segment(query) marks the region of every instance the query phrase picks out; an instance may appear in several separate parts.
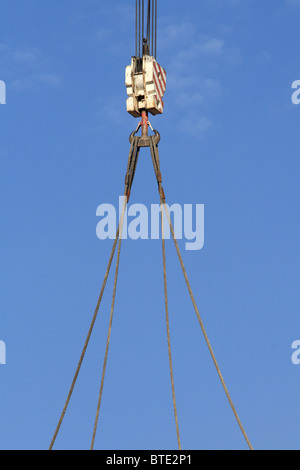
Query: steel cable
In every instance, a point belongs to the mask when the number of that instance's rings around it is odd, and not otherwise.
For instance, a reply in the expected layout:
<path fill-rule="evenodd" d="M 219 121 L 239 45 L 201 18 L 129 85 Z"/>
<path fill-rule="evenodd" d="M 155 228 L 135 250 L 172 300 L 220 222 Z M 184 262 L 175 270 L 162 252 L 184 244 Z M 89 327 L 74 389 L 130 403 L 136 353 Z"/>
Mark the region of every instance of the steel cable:
<path fill-rule="evenodd" d="M 135 174 L 139 153 L 138 141 L 139 137 L 134 137 L 132 144 L 133 148 L 132 157 L 129 165 L 128 166 L 126 178 L 126 185 L 128 188 L 128 192 L 124 198 L 122 212 L 120 220 L 120 224 L 117 258 L 115 272 L 113 292 L 112 299 L 110 316 L 106 347 L 104 360 L 102 372 L 100 388 L 98 400 L 95 420 L 91 445 L 90 449 L 93 450 L 94 448 L 96 434 L 98 425 L 100 409 L 102 400 L 104 383 L 106 371 L 109 347 L 110 343 L 111 333 L 115 302 L 120 258 L 121 244 L 123 229 L 124 216 Z"/>
<path fill-rule="evenodd" d="M 157 5 L 157 0 L 155 0 L 155 60 L 157 57 L 157 16 L 158 12 Z"/>
<path fill-rule="evenodd" d="M 150 49 L 150 40 L 151 22 L 151 0 L 148 0 L 147 15 L 147 42 Z"/>
<path fill-rule="evenodd" d="M 196 314 L 203 334 L 210 353 L 219 377 L 228 400 L 237 422 L 244 437 L 250 450 L 254 450 L 242 424 L 234 405 L 223 377 L 215 355 L 211 345 L 207 334 L 194 297 L 183 261 L 170 216 L 167 205 L 166 205 L 164 193 L 161 184 L 161 174 L 160 169 L 159 156 L 157 147 L 152 142 L 152 147 L 154 152 L 154 156 L 153 160 L 156 162 L 155 167 L 156 168 L 155 172 L 157 177 L 157 181 L 160 189 L 161 199 L 163 196 L 163 202 L 162 202 L 168 221 L 181 267 Z"/>
<path fill-rule="evenodd" d="M 162 240 L 163 267 L 164 289 L 165 305 L 166 323 L 167 335 L 168 347 L 169 365 L 171 382 L 172 392 L 173 405 L 176 429 L 177 440 L 178 444 L 178 449 L 181 450 L 181 444 L 179 428 L 177 407 L 176 400 L 174 378 L 173 365 L 171 347 L 170 333 L 169 310 L 168 306 L 167 283 L 166 256 L 165 246 L 164 225 L 163 206 L 164 194 L 163 189 L 161 183 L 161 179 L 160 166 L 158 152 L 155 151 L 156 145 L 152 135 L 150 138 L 150 148 L 153 165 L 158 185 L 160 197 L 161 220 Z"/>
<path fill-rule="evenodd" d="M 68 407 L 71 398 L 77 381 L 78 377 L 86 352 L 94 327 L 99 311 L 107 281 L 111 267 L 116 248 L 117 243 L 119 238 L 119 234 L 123 232 L 120 231 L 120 223 L 119 223 L 111 253 L 101 289 L 95 310 L 88 332 L 84 345 L 72 382 L 65 404 L 55 431 L 48 450 L 52 450 L 54 445 Z M 133 139 L 131 143 L 127 167 L 125 182 L 124 201 L 127 199 L 133 180 L 130 181 L 130 177 L 129 173 L 132 165 L 132 160 L 135 160 L 136 157 L 134 153 L 136 139 Z"/>
<path fill-rule="evenodd" d="M 144 0 L 142 0 L 142 56 L 143 54 L 143 47 L 144 31 L 144 22 L 145 18 L 144 9 Z"/>
<path fill-rule="evenodd" d="M 151 50 L 151 54 L 153 57 L 154 53 L 154 0 L 152 0 L 152 35 Z"/>
<path fill-rule="evenodd" d="M 138 0 L 136 0 L 136 9 L 135 26 L 135 55 L 137 58 L 138 52 L 138 20 Z"/>
<path fill-rule="evenodd" d="M 199 323 L 205 339 L 207 345 L 221 382 L 228 400 L 237 422 L 248 445 L 250 450 L 254 450 L 242 424 L 234 405 L 223 377 L 211 345 L 196 303 L 182 258 L 177 240 L 175 236 L 174 229 L 171 220 L 167 205 L 166 205 L 165 200 L 163 204 L 168 221 L 170 226 L 172 237 L 174 241 L 177 253 L 183 273 L 188 289 Z"/>
<path fill-rule="evenodd" d="M 168 346 L 169 364 L 171 381 L 172 393 L 174 413 L 175 419 L 177 439 L 178 445 L 178 449 L 181 450 L 181 444 L 179 428 L 178 419 L 178 415 L 177 408 L 175 391 L 174 376 L 173 369 L 171 348 L 170 333 L 169 311 L 168 307 L 167 284 L 166 261 L 165 245 L 164 230 L 164 225 L 163 206 L 162 208 L 163 202 L 162 189 L 160 184 L 161 213 L 162 237 L 163 266 L 164 278 L 165 307 L 166 319 L 167 334 Z"/>
<path fill-rule="evenodd" d="M 116 238 L 113 245 L 107 268 L 98 301 L 87 336 L 76 370 L 69 392 L 62 412 L 57 426 L 55 431 L 50 445 L 49 450 L 52 450 L 62 423 L 70 401 L 71 397 L 73 393 L 80 370 L 85 356 L 86 352 L 97 317 L 105 288 L 113 259 L 119 235 L 119 229 L 118 227 Z"/>
<path fill-rule="evenodd" d="M 115 301 L 118 276 L 119 268 L 120 255 L 123 227 L 124 215 L 127 203 L 127 199 L 128 198 L 124 197 L 123 206 L 120 224 L 120 233 L 118 245 L 117 259 L 116 263 L 114 283 L 112 300 L 110 317 L 108 333 L 106 345 L 105 355 L 102 373 L 100 389 L 98 401 L 96 414 L 91 445 L 91 450 L 95 449 L 94 448 L 95 438 L 97 430 L 99 417 L 100 408 L 102 400 L 104 382 L 106 370 L 108 354 L 110 342 L 112 326 L 113 317 Z"/>

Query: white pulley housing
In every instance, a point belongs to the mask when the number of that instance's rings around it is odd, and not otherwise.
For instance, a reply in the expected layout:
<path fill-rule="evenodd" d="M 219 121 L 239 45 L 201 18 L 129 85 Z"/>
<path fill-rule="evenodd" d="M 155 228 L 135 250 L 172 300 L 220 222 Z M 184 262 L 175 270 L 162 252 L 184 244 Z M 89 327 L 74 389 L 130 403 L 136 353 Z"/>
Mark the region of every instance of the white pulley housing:
<path fill-rule="evenodd" d="M 126 67 L 125 80 L 128 95 L 127 104 L 127 110 L 133 117 L 141 117 L 141 110 L 147 110 L 153 115 L 162 114 L 164 109 L 163 97 L 166 90 L 166 71 L 157 62 L 154 57 L 145 54 L 142 59 L 138 59 L 132 56 L 131 65 Z M 138 61 L 143 61 L 139 65 Z"/>

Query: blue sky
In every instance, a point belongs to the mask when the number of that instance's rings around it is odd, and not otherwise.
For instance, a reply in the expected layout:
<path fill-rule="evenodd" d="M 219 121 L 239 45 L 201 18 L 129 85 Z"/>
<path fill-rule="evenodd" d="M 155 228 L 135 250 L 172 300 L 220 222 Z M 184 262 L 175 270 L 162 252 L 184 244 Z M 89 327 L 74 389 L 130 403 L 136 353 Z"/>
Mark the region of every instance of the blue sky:
<path fill-rule="evenodd" d="M 169 203 L 205 204 L 205 245 L 201 251 L 185 251 L 183 240 L 180 246 L 202 318 L 234 402 L 254 449 L 299 449 L 299 367 L 291 364 L 292 342 L 300 339 L 299 250 L 300 229 L 299 218 L 299 131 L 300 107 L 291 103 L 293 81 L 300 80 L 299 45 L 300 2 L 296 0 L 191 0 L 187 3 L 176 0 L 171 3 L 159 1 L 159 29 L 158 60 L 168 72 L 164 115 L 151 118 L 151 124 L 161 132 L 160 154 L 165 193 Z M 138 122 L 126 113 L 125 67 L 134 53 L 134 1 L 116 0 L 113 4 L 99 0 L 13 0 L 0 0 L 0 77 L 7 85 L 7 104 L 0 106 L 1 131 L 0 148 L 1 176 L 1 263 L 0 340 L 6 344 L 7 364 L 0 366 L 0 449 L 47 449 L 62 409 L 93 313 L 113 242 L 99 240 L 96 235 L 96 208 L 103 203 L 117 204 L 123 189 L 129 146 L 128 137 Z M 95 447 L 99 449 L 177 449 L 170 383 L 164 308 L 161 244 L 160 240 L 126 240 L 122 246 L 118 288 L 101 413 Z M 168 287 L 174 374 L 182 445 L 184 449 L 247 449 L 216 373 L 194 313 L 172 242 L 167 240 Z M 56 449 L 84 449 L 90 446 L 105 347 L 113 279 L 111 275 L 82 371 L 56 443 Z M 142 151 L 132 192 L 131 203 L 158 203 L 158 195 L 149 152 Z"/>

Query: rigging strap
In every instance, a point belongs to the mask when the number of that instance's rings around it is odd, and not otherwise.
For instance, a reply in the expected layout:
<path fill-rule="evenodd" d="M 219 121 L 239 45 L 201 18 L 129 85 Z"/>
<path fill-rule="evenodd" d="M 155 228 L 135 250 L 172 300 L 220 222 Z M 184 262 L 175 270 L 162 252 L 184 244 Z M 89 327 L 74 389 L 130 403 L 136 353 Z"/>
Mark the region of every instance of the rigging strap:
<path fill-rule="evenodd" d="M 175 234 L 162 185 L 158 147 L 160 137 L 158 132 L 154 130 L 155 135 L 139 137 L 135 135 L 141 125 L 141 122 L 137 128 L 130 136 L 131 143 L 125 179 L 124 199 L 122 213 L 102 286 L 92 321 L 88 333 L 76 370 L 63 410 L 50 445 L 49 450 L 52 450 L 66 412 L 81 368 L 99 310 L 105 288 L 115 252 L 118 243 L 117 259 L 116 263 L 110 316 L 107 339 L 96 414 L 91 445 L 91 451 L 94 447 L 95 439 L 97 430 L 107 363 L 116 294 L 120 258 L 121 244 L 124 217 L 126 206 L 129 199 L 141 146 L 149 146 L 160 197 L 161 211 L 162 237 L 163 271 L 166 320 L 170 372 L 174 412 L 178 445 L 179 450 L 181 450 L 181 445 L 175 391 L 171 349 L 169 315 L 167 289 L 167 278 L 163 211 L 165 211 L 181 267 L 196 314 L 203 334 L 214 364 L 228 400 L 237 422 L 250 449 L 253 450 L 252 446 L 235 408 L 209 340 L 201 317 L 194 297 L 183 261 Z"/>
<path fill-rule="evenodd" d="M 154 140 L 154 136 L 150 136 L 150 148 L 155 174 L 157 179 L 159 192 L 160 196 L 161 220 L 162 242 L 163 266 L 164 287 L 165 303 L 166 324 L 167 330 L 168 349 L 169 361 L 170 375 L 171 379 L 172 393 L 174 413 L 175 419 L 178 448 L 180 450 L 182 449 L 181 444 L 178 420 L 177 408 L 175 391 L 174 378 L 171 349 L 170 332 L 169 311 L 168 306 L 167 283 L 166 258 L 165 247 L 164 224 L 163 205 L 164 197 L 164 192 L 162 186 L 162 182 L 160 170 L 160 165 L 158 152 L 155 152 L 157 145 Z"/>
<path fill-rule="evenodd" d="M 110 317 L 109 324 L 103 368 L 102 373 L 100 389 L 95 420 L 93 433 L 91 445 L 91 450 L 95 449 L 94 448 L 95 438 L 97 430 L 99 417 L 100 408 L 102 400 L 104 382 L 106 370 L 109 347 L 110 341 L 113 317 L 116 294 L 117 283 L 118 277 L 120 257 L 121 244 L 123 229 L 124 216 L 127 204 L 129 199 L 130 193 L 130 189 L 132 185 L 134 177 L 140 149 L 137 145 L 139 137 L 134 137 L 133 144 L 133 157 L 130 161 L 129 168 L 126 175 L 126 187 L 128 187 L 128 192 L 124 198 L 122 212 L 120 220 L 120 225 L 117 257 L 112 300 Z"/>
<path fill-rule="evenodd" d="M 114 256 L 117 244 L 121 233 L 121 223 L 120 221 L 116 234 L 105 275 L 96 307 L 88 332 L 80 358 L 76 369 L 66 401 L 53 436 L 48 450 L 52 450 L 63 421 L 65 415 L 74 390 L 78 377 L 86 352 L 94 327 L 99 311 L 104 292 Z M 137 146 L 137 138 L 133 138 L 131 143 L 125 179 L 124 201 L 129 200 L 130 192 L 133 180 L 139 149 Z"/>
<path fill-rule="evenodd" d="M 161 197 L 161 204 L 163 207 L 166 214 L 179 260 L 182 270 L 188 289 L 200 326 L 213 361 L 231 408 L 242 433 L 250 450 L 254 450 L 242 424 L 234 405 L 223 377 L 215 355 L 211 345 L 202 319 L 199 312 L 191 287 L 183 261 L 170 216 L 168 208 L 166 204 L 165 195 L 162 186 L 162 179 L 160 170 L 158 149 L 157 145 L 152 143 L 151 150 L 153 153 L 152 159 Z"/>

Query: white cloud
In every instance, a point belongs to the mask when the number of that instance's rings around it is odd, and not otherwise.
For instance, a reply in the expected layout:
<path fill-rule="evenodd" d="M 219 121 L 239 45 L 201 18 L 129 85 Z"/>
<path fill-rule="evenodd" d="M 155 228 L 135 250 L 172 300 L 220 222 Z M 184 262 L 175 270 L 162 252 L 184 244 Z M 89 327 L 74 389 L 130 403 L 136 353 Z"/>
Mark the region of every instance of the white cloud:
<path fill-rule="evenodd" d="M 184 119 L 177 119 L 178 126 L 184 133 L 188 133 L 196 138 L 203 138 L 213 125 L 213 120 L 210 116 L 224 92 L 222 85 L 222 68 L 237 66 L 241 60 L 240 49 L 236 46 L 229 46 L 223 37 L 213 36 L 202 34 L 192 22 L 184 22 L 180 24 L 170 24 L 168 19 L 164 17 L 162 29 L 164 33 L 159 42 L 160 46 L 159 60 L 166 69 L 167 73 L 167 89 L 165 98 L 166 110 L 173 116 L 183 115 Z"/>
<path fill-rule="evenodd" d="M 201 44 L 199 44 L 198 49 L 199 53 L 214 54 L 220 54 L 224 49 L 224 41 L 216 38 L 209 38 Z"/>
<path fill-rule="evenodd" d="M 201 139 L 205 137 L 205 136 L 212 126 L 212 122 L 206 115 L 198 116 L 194 115 L 194 113 L 191 113 L 183 119 L 180 120 L 179 125 L 180 130 L 185 134 L 196 139 Z"/>
<path fill-rule="evenodd" d="M 56 73 L 49 71 L 49 65 L 47 60 L 39 50 L 23 46 L 13 47 L 7 44 L 0 43 L 0 61 L 6 73 L 6 80 L 12 89 L 20 91 L 25 90 L 35 89 L 42 85 L 53 87 L 59 87 L 62 83 L 62 78 Z"/>
<path fill-rule="evenodd" d="M 18 91 L 29 90 L 37 89 L 42 84 L 49 86 L 53 88 L 59 87 L 62 83 L 62 79 L 59 75 L 55 74 L 37 74 L 35 75 L 30 75 L 26 77 L 16 79 L 11 82 L 11 88 Z"/>
<path fill-rule="evenodd" d="M 285 0 L 286 4 L 289 6 L 299 8 L 300 6 L 300 0 Z"/>
<path fill-rule="evenodd" d="M 22 64 L 29 65 L 33 65 L 36 61 L 36 57 L 35 53 L 29 50 L 16 50 L 14 51 L 13 52 L 13 57 L 16 62 Z"/>
<path fill-rule="evenodd" d="M 37 80 L 40 82 L 55 88 L 55 87 L 59 87 L 62 83 L 62 78 L 60 75 L 51 73 L 44 73 L 46 74 L 41 74 L 37 76 Z"/>

